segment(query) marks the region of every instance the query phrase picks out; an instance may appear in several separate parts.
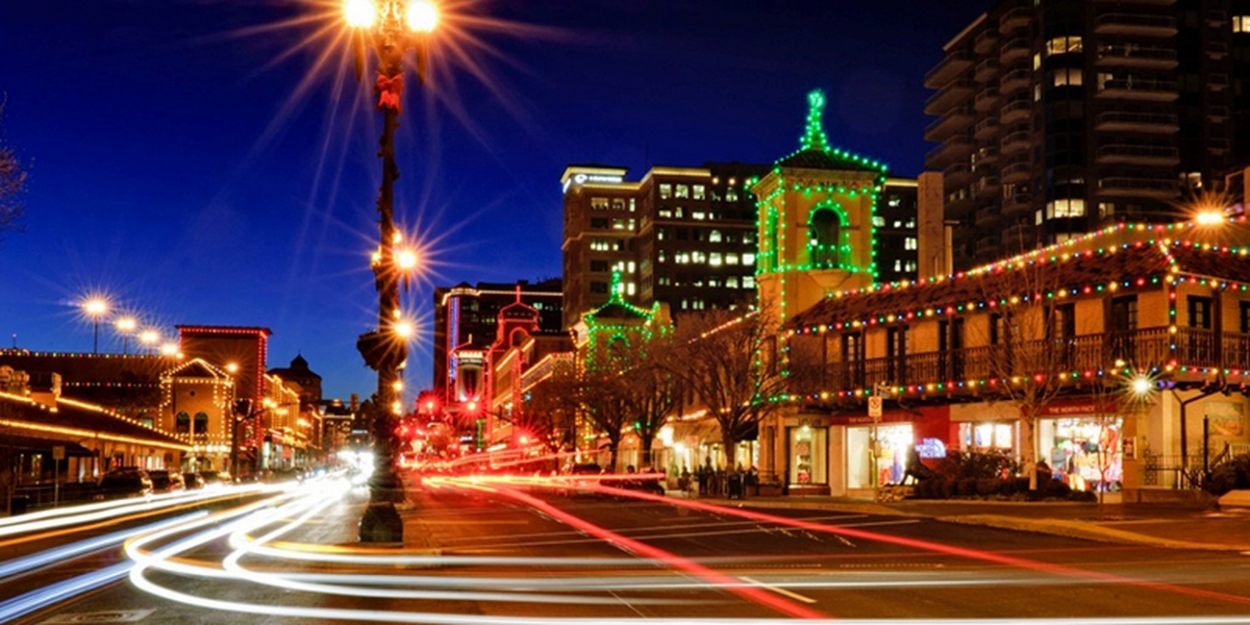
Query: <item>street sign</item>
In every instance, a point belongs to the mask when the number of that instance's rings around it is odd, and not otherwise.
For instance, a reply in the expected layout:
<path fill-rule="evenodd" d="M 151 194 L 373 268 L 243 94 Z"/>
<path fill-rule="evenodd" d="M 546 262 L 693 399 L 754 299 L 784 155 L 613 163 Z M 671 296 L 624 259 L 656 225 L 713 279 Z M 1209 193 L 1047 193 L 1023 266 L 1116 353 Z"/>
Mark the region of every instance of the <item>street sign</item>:
<path fill-rule="evenodd" d="M 869 416 L 875 419 L 880 419 L 882 416 L 882 398 L 879 396 L 870 396 L 868 399 L 868 412 Z"/>
<path fill-rule="evenodd" d="M 66 459 L 66 446 L 54 446 L 52 450 L 52 455 L 54 460 L 58 461 Z"/>

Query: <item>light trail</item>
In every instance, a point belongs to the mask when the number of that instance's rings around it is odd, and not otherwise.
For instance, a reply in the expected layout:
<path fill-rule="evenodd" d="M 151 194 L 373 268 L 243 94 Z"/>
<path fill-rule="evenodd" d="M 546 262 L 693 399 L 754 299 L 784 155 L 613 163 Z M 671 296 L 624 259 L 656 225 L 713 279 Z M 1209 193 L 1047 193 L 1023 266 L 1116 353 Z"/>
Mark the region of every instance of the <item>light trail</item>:
<path fill-rule="evenodd" d="M 31 555 L 0 563 L 0 578 L 4 578 L 45 566 L 86 553 L 123 544 L 128 539 L 150 532 L 181 524 L 189 520 L 207 515 L 207 512 L 199 512 L 136 528 L 117 532 L 42 551 Z"/>

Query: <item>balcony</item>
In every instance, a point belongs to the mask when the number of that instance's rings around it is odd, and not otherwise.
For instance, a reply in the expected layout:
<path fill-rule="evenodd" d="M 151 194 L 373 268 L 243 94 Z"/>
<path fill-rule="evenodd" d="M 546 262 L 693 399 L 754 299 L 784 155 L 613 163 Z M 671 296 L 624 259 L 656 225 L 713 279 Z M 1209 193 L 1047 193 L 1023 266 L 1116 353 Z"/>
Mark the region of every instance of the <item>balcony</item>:
<path fill-rule="evenodd" d="M 1142 178 L 1120 177 L 1107 177 L 1099 180 L 1099 186 L 1098 195 L 1103 196 L 1130 197 L 1161 199 L 1173 199 L 1179 195 L 1179 184 L 1176 179 L 1168 178 Z"/>
<path fill-rule="evenodd" d="M 949 111 L 936 120 L 930 123 L 926 129 L 924 137 L 927 142 L 941 142 L 967 129 L 971 124 L 974 118 L 971 111 L 966 107 L 957 107 Z"/>
<path fill-rule="evenodd" d="M 1032 195 L 1025 193 L 1017 193 L 1004 198 L 1002 211 L 1005 216 L 1014 216 L 1029 212 L 1033 209 L 1032 200 Z"/>
<path fill-rule="evenodd" d="M 999 34 L 993 30 L 985 30 L 977 35 L 974 41 L 974 51 L 978 54 L 985 54 L 993 50 L 999 40 Z"/>
<path fill-rule="evenodd" d="M 1229 107 L 1225 106 L 1212 106 L 1207 108 L 1207 116 L 1208 120 L 1214 123 L 1220 123 L 1227 122 L 1230 118 Z"/>
<path fill-rule="evenodd" d="M 972 195 L 965 189 L 963 192 L 954 194 L 946 198 L 946 217 L 949 219 L 957 219 L 968 213 L 975 205 Z"/>
<path fill-rule="evenodd" d="M 1129 362 L 1136 368 L 1165 368 L 1174 358 L 1180 366 L 1196 368 L 1246 369 L 1250 358 L 1250 336 L 1228 333 L 1219 338 L 1211 331 L 1182 328 L 1174 338 L 1165 326 L 1124 332 L 1074 336 L 1059 340 L 1015 341 L 1001 344 L 826 364 L 815 362 L 792 361 L 791 393 L 811 396 L 826 392 L 862 390 L 880 384 L 921 389 L 928 385 L 952 381 L 991 380 L 1075 371 L 1103 371 L 1113 369 L 1117 360 Z M 982 387 L 947 387 L 937 392 L 943 394 L 970 395 L 988 392 Z M 977 243 L 977 255 L 991 256 L 993 245 Z M 1078 377 L 1071 384 L 1083 383 Z"/>
<path fill-rule="evenodd" d="M 977 199 L 982 200 L 991 199 L 998 195 L 1001 187 L 998 176 L 986 176 L 978 180 L 974 185 L 974 189 Z"/>
<path fill-rule="evenodd" d="M 1225 74 L 1209 74 L 1206 79 L 1206 85 L 1209 90 L 1218 92 L 1226 89 L 1230 86 L 1229 76 Z"/>
<path fill-rule="evenodd" d="M 1032 163 L 1027 161 L 1014 162 L 1003 168 L 1000 173 L 1003 183 L 1008 184 L 1013 184 L 1026 181 L 1030 178 L 1032 171 Z"/>
<path fill-rule="evenodd" d="M 958 79 L 948 84 L 936 93 L 926 100 L 924 111 L 926 115 L 940 115 L 970 97 L 973 92 L 974 84 L 966 79 Z"/>
<path fill-rule="evenodd" d="M 1033 12 L 1031 8 L 1023 7 L 1016 7 L 1004 13 L 1000 19 L 999 26 L 999 32 L 1005 34 L 1011 31 L 1028 27 L 1033 17 Z"/>
<path fill-rule="evenodd" d="M 974 136 L 976 140 L 981 141 L 987 140 L 995 135 L 1000 127 L 998 118 L 990 117 L 982 120 L 975 125 L 974 130 Z"/>
<path fill-rule="evenodd" d="M 1140 5 L 1165 6 L 1174 5 L 1177 0 L 1097 0 L 1095 1 L 1114 2 L 1118 4 L 1133 4 Z"/>
<path fill-rule="evenodd" d="M 973 173 L 971 166 L 968 162 L 959 162 L 951 165 L 943 172 L 943 176 L 944 186 L 955 188 L 961 187 L 966 185 L 971 181 Z"/>
<path fill-rule="evenodd" d="M 974 150 L 971 161 L 974 166 L 980 166 L 989 165 L 998 161 L 999 157 L 999 149 L 995 147 L 991 147 L 987 146 Z"/>
<path fill-rule="evenodd" d="M 929 151 L 926 155 L 926 167 L 933 169 L 942 169 L 951 164 L 967 158 L 974 151 L 974 145 L 967 137 L 957 136 L 947 140 L 941 145 Z"/>
<path fill-rule="evenodd" d="M 1100 80 L 1099 87 L 1096 97 L 1103 99 L 1120 99 L 1165 102 L 1175 101 L 1178 97 L 1178 84 L 1174 81 L 1130 77 Z"/>
<path fill-rule="evenodd" d="M 1097 163 L 1102 165 L 1123 164 L 1149 166 L 1174 166 L 1180 163 L 1178 148 L 1166 146 L 1146 146 L 1126 144 L 1110 144 L 1099 147 L 1097 154 Z"/>
<path fill-rule="evenodd" d="M 1135 112 L 1105 112 L 1098 115 L 1095 122 L 1095 129 L 1099 131 L 1112 132 L 1129 132 L 1153 134 L 1173 134 L 1179 131 L 1178 115 L 1172 114 Z"/>
<path fill-rule="evenodd" d="M 1000 66 L 997 58 L 987 58 L 978 64 L 973 71 L 973 79 L 978 83 L 985 84 L 998 73 Z"/>
<path fill-rule="evenodd" d="M 1008 65 L 1018 59 L 1029 57 L 1030 49 L 1029 39 L 1022 37 L 1018 37 L 1007 41 L 1003 46 L 999 54 L 1000 62 L 1004 65 Z"/>
<path fill-rule="evenodd" d="M 1018 121 L 1026 120 L 1031 116 L 1033 109 L 1033 104 L 1028 98 L 1016 98 L 1008 101 L 1002 108 L 999 115 L 1000 121 L 1003 125 L 1008 125 Z"/>
<path fill-rule="evenodd" d="M 975 216 L 975 225 L 978 227 L 987 227 L 998 223 L 1000 216 L 1000 212 L 995 206 L 978 210 Z"/>
<path fill-rule="evenodd" d="M 1009 72 L 1003 76 L 1000 83 L 1000 90 L 1005 96 L 1021 89 L 1027 89 L 1032 79 L 1032 70 L 1022 68 Z"/>
<path fill-rule="evenodd" d="M 1000 248 L 996 239 L 990 238 L 984 238 L 976 241 L 974 249 L 975 260 L 982 262 L 987 262 L 998 258 Z"/>
<path fill-rule="evenodd" d="M 1147 15 L 1124 13 L 1113 13 L 1099 16 L 1095 23 L 1094 33 L 1101 35 L 1115 35 L 1157 37 L 1173 37 L 1178 33 L 1175 18 L 1168 16 Z"/>
<path fill-rule="evenodd" d="M 1001 247 L 1009 253 L 1020 253 L 1037 247 L 1038 237 L 1038 233 L 1037 229 L 1031 226 L 1017 225 L 1005 229 L 1001 233 Z"/>
<path fill-rule="evenodd" d="M 1006 154 L 1015 153 L 1029 148 L 1032 140 L 1032 133 L 1025 131 L 1019 131 L 1010 134 L 1003 138 L 1001 145 L 1001 153 Z"/>
<path fill-rule="evenodd" d="M 999 99 L 999 92 L 997 88 L 993 87 L 986 87 L 976 95 L 974 105 L 975 110 L 979 112 L 985 112 L 990 110 L 997 106 Z"/>
<path fill-rule="evenodd" d="M 967 70 L 973 64 L 968 52 L 961 50 L 957 50 L 948 54 L 941 62 L 927 73 L 924 80 L 924 86 L 929 89 L 938 89 Z"/>
<path fill-rule="evenodd" d="M 1114 44 L 1099 46 L 1096 63 L 1100 67 L 1124 67 L 1154 69 L 1171 69 L 1176 67 L 1178 62 L 1175 48 L 1144 46 L 1133 44 Z"/>

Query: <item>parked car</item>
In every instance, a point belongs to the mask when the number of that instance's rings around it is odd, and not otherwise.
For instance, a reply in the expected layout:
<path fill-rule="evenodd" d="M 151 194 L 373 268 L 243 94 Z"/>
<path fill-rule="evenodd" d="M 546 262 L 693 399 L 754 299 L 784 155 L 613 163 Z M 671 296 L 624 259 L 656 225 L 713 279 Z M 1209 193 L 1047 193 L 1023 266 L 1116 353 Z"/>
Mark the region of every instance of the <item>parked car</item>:
<path fill-rule="evenodd" d="M 104 474 L 99 483 L 96 499 L 109 499 L 135 497 L 145 497 L 153 494 L 153 484 L 149 475 L 145 470 L 132 467 L 111 470 Z"/>
<path fill-rule="evenodd" d="M 233 483 L 232 479 L 229 473 L 224 471 L 205 470 L 199 472 L 199 476 L 203 480 L 205 487 L 214 487 L 219 488 Z"/>
<path fill-rule="evenodd" d="M 185 485 L 182 473 L 176 470 L 164 469 L 157 469 L 148 472 L 154 492 L 159 493 L 175 492 L 185 490 Z"/>
<path fill-rule="evenodd" d="M 206 482 L 203 476 L 198 472 L 184 472 L 182 475 L 186 490 L 197 490 L 205 488 Z"/>

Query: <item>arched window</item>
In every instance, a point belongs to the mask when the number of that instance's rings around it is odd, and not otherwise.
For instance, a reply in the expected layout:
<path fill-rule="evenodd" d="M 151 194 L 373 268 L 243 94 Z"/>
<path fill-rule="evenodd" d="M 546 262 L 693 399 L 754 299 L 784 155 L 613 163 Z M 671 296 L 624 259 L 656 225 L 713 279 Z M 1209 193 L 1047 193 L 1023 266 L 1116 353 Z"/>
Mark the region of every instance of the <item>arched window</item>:
<path fill-rule="evenodd" d="M 198 412 L 194 418 L 194 433 L 197 435 L 202 435 L 207 433 L 209 419 L 207 414 L 203 412 Z"/>
<path fill-rule="evenodd" d="M 190 423 L 190 418 L 187 412 L 179 412 L 175 418 L 174 429 L 175 433 L 181 434 L 185 434 L 189 433 Z"/>
<path fill-rule="evenodd" d="M 840 235 L 841 223 L 840 218 L 836 212 L 826 207 L 813 212 L 809 222 L 809 241 L 808 248 L 811 266 L 818 269 L 831 269 L 839 267 Z"/>

